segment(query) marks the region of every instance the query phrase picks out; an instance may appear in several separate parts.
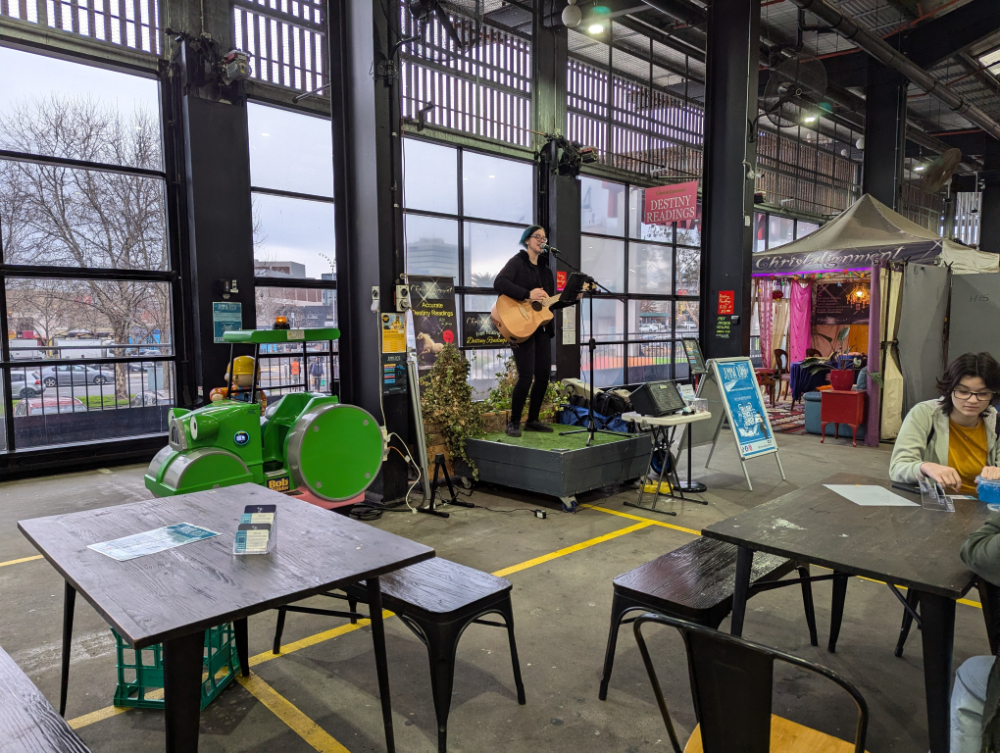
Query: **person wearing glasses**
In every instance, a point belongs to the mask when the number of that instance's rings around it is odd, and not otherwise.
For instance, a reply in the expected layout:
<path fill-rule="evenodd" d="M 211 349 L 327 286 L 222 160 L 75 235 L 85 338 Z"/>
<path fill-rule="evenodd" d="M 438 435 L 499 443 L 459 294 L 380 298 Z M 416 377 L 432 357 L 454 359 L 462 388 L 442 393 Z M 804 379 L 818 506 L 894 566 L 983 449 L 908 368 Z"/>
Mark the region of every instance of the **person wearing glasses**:
<path fill-rule="evenodd" d="M 552 428 L 539 420 L 540 409 L 547 389 L 552 361 L 552 351 L 550 340 L 555 334 L 554 320 L 541 327 L 527 340 L 513 346 L 513 355 L 519 376 L 512 392 L 510 421 L 507 428 L 507 434 L 516 437 L 521 436 L 521 418 L 526 400 L 530 397 L 527 419 L 523 428 L 528 431 L 553 432 Z M 547 241 L 546 231 L 540 226 L 533 225 L 525 229 L 520 240 L 521 250 L 507 262 L 494 281 L 494 291 L 519 301 L 529 300 L 542 301 L 554 294 L 554 282 L 545 248 Z M 552 311 L 565 307 L 565 303 L 557 302 L 549 307 Z"/>
<path fill-rule="evenodd" d="M 940 398 L 919 403 L 912 408 L 903 421 L 890 461 L 890 479 L 900 483 L 917 484 L 921 476 L 933 479 L 943 487 L 964 494 L 976 494 L 975 480 L 977 476 L 993 480 L 1000 480 L 1000 443 L 997 436 L 997 411 L 994 406 L 1000 401 L 1000 364 L 987 352 L 963 354 L 953 362 L 938 383 Z"/>

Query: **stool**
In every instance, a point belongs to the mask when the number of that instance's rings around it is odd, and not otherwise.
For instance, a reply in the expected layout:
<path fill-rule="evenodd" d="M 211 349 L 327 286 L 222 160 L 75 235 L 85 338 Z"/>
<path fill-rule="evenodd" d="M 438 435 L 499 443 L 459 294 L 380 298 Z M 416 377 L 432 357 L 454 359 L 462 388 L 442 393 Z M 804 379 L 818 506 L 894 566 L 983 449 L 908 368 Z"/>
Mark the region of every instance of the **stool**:
<path fill-rule="evenodd" d="M 511 593 L 512 587 L 510 581 L 440 558 L 434 558 L 379 577 L 383 606 L 398 616 L 402 621 L 426 646 L 429 654 L 434 705 L 437 719 L 439 753 L 446 753 L 447 720 L 450 712 L 457 645 L 464 630 L 473 623 L 507 628 L 518 703 L 523 706 L 526 702 L 515 642 Z M 346 596 L 330 593 L 322 595 L 348 600 L 352 614 L 294 606 L 279 607 L 273 653 L 278 654 L 286 611 L 346 616 L 355 624 L 358 616 L 354 611 L 358 602 L 365 603 L 367 596 L 364 585 L 358 584 L 347 587 Z M 505 623 L 482 620 L 487 614 L 499 614 Z"/>
<path fill-rule="evenodd" d="M 600 700 L 606 700 L 614 659 L 619 627 L 635 619 L 623 619 L 631 611 L 652 612 L 675 617 L 716 629 L 731 611 L 735 580 L 737 545 L 701 537 L 677 549 L 615 578 L 610 631 L 599 695 Z M 758 552 L 754 554 L 749 596 L 773 588 L 800 583 L 811 645 L 818 645 L 811 581 L 833 577 L 811 578 L 808 564 L 799 564 L 782 557 Z M 782 577 L 797 569 L 800 579 L 780 581 Z"/>
<path fill-rule="evenodd" d="M 821 443 L 825 441 L 825 428 L 828 423 L 835 423 L 835 433 L 839 433 L 840 424 L 846 424 L 852 428 L 852 436 L 853 446 L 857 448 L 857 432 L 859 427 L 864 424 L 866 392 L 851 390 L 829 390 L 822 393 L 821 404 Z"/>

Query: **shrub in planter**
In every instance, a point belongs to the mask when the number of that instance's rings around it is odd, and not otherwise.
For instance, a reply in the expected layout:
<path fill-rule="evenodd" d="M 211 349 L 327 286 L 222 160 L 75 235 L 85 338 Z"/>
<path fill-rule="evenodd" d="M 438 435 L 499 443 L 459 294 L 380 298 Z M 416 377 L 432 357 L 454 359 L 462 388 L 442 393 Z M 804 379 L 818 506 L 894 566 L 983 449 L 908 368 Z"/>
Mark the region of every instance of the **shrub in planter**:
<path fill-rule="evenodd" d="M 472 401 L 472 388 L 468 383 L 470 364 L 454 345 L 446 345 L 427 375 L 421 378 L 421 407 L 429 451 L 441 438 L 452 463 L 460 459 L 466 463 L 472 471 L 474 478 L 478 478 L 478 472 L 473 461 L 466 454 L 465 443 L 468 438 L 483 434 L 482 406 Z M 433 453 L 429 459 L 433 463 Z"/>
<path fill-rule="evenodd" d="M 509 355 L 503 361 L 502 370 L 496 373 L 497 383 L 495 387 L 490 390 L 484 402 L 487 418 L 492 414 L 497 414 L 503 417 L 502 422 L 498 422 L 496 428 L 488 427 L 486 431 L 500 431 L 504 429 L 509 418 L 513 389 L 517 379 L 516 365 L 513 356 Z M 559 385 L 549 381 L 540 411 L 540 421 L 553 421 L 560 401 Z"/>

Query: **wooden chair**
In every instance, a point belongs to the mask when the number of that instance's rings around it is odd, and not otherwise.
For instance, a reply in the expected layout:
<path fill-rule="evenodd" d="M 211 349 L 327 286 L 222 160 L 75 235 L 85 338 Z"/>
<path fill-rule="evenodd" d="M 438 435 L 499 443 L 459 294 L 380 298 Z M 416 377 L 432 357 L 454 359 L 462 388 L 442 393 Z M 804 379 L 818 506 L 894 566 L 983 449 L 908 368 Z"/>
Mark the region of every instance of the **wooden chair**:
<path fill-rule="evenodd" d="M 811 348 L 806 350 L 805 354 L 806 358 L 818 357 L 822 357 L 821 352 L 817 349 Z"/>
<path fill-rule="evenodd" d="M 0 749 L 6 753 L 91 753 L 89 749 L 6 652 L 0 649 Z"/>
<path fill-rule="evenodd" d="M 773 351 L 774 356 L 775 378 L 779 385 L 778 394 L 778 399 L 781 400 L 781 390 L 783 389 L 785 397 L 788 395 L 790 387 L 790 375 L 788 354 L 785 350 L 777 349 Z"/>
<path fill-rule="evenodd" d="M 441 558 L 434 558 L 380 577 L 383 605 L 395 614 L 427 647 L 430 660 L 432 692 L 438 727 L 438 752 L 446 753 L 447 723 L 451 704 L 457 645 L 465 629 L 473 623 L 507 628 L 518 701 L 523 706 L 526 702 L 515 642 L 511 595 L 512 586 L 509 581 Z M 294 606 L 280 606 L 272 653 L 279 654 L 286 611 L 349 617 L 354 624 L 359 616 L 355 611 L 358 602 L 365 603 L 367 593 L 361 584 L 347 588 L 346 595 L 327 593 L 321 595 L 348 600 L 351 613 Z M 503 617 L 504 624 L 481 619 L 490 613 Z"/>
<path fill-rule="evenodd" d="M 869 714 L 865 699 L 854 686 L 828 669 L 783 652 L 677 618 L 648 614 L 635 619 L 634 633 L 663 719 L 675 753 L 682 752 L 641 628 L 649 622 L 676 628 L 682 635 L 687 653 L 690 682 L 698 725 L 683 749 L 683 753 L 733 753 L 737 751 L 769 751 L 773 753 L 864 753 Z M 773 675 L 775 659 L 823 676 L 840 686 L 853 698 L 858 710 L 858 721 L 853 744 L 772 714 Z"/>
<path fill-rule="evenodd" d="M 640 611 L 675 616 L 715 630 L 731 611 L 734 588 L 737 546 L 719 540 L 700 537 L 615 579 L 610 631 L 599 693 L 600 700 L 606 700 L 620 626 L 634 620 L 625 618 L 629 612 Z M 773 588 L 800 583 L 808 628 L 812 645 L 818 645 L 809 567 L 778 556 L 758 552 L 753 559 L 750 596 Z M 779 580 L 797 568 L 800 579 L 784 581 Z"/>
<path fill-rule="evenodd" d="M 772 408 L 775 403 L 775 391 L 777 384 L 774 372 L 766 369 L 756 369 L 755 374 L 761 389 L 768 397 Z"/>

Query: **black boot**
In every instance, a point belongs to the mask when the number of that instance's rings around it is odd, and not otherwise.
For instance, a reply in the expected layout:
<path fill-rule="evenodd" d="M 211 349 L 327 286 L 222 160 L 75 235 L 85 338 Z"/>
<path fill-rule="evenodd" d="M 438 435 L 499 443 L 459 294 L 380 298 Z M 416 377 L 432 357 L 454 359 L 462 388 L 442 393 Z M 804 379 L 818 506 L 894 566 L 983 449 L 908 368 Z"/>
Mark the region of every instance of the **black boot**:
<path fill-rule="evenodd" d="M 537 420 L 529 420 L 525 423 L 524 428 L 526 431 L 530 431 L 548 433 L 552 433 L 553 429 L 550 425 L 543 423 L 536 419 Z"/>
<path fill-rule="evenodd" d="M 521 434 L 520 422 L 509 422 L 507 426 L 506 433 L 508 436 L 515 437 L 519 437 L 523 434 Z"/>

